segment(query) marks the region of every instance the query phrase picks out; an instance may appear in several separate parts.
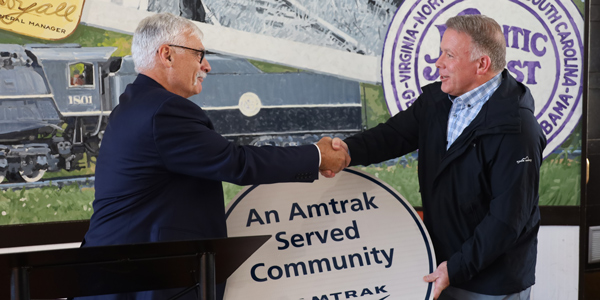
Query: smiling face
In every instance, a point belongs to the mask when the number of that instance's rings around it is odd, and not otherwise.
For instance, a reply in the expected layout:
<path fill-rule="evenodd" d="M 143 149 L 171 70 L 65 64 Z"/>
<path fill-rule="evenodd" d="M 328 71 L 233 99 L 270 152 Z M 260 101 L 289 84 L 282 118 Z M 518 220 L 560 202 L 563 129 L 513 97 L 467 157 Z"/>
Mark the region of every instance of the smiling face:
<path fill-rule="evenodd" d="M 170 57 L 172 66 L 169 72 L 168 80 L 170 84 L 172 92 L 186 98 L 199 93 L 202 91 L 202 83 L 208 72 L 212 69 L 205 57 L 200 64 L 200 55 L 197 51 L 170 46 L 172 55 Z M 187 33 L 182 46 L 203 51 L 204 47 L 198 36 Z"/>
<path fill-rule="evenodd" d="M 464 33 L 451 29 L 447 29 L 444 34 L 441 43 L 441 54 L 435 65 L 439 70 L 440 77 L 442 84 L 441 88 L 443 92 L 447 93 L 453 96 L 460 96 L 467 92 L 472 90 L 482 84 L 478 78 L 479 59 L 471 60 L 471 53 L 473 46 L 471 37 Z"/>

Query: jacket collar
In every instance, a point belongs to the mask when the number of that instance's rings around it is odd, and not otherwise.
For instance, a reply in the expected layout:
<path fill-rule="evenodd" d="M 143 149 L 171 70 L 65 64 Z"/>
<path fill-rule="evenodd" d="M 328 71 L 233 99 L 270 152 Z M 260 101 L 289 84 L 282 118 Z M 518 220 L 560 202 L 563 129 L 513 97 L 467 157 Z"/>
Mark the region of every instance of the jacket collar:
<path fill-rule="evenodd" d="M 140 73 L 136 78 L 133 83 L 133 84 L 140 85 L 144 85 L 165 89 L 165 88 L 153 79 L 145 75 Z"/>
<path fill-rule="evenodd" d="M 473 137 L 485 134 L 496 133 L 516 133 L 520 132 L 520 117 L 519 108 L 529 109 L 533 114 L 534 108 L 534 101 L 528 88 L 514 79 L 506 69 L 502 73 L 502 83 L 482 108 L 480 112 L 467 128 L 463 132 L 457 141 L 466 139 L 469 140 Z"/>
<path fill-rule="evenodd" d="M 534 114 L 534 101 L 528 88 L 521 83 L 517 82 L 505 69 L 502 73 L 502 83 L 495 93 L 491 96 L 488 102 L 488 106 L 485 111 L 484 118 L 481 124 L 483 128 L 491 128 L 509 126 L 520 126 L 520 116 L 519 109 L 523 108 L 529 110 Z"/>

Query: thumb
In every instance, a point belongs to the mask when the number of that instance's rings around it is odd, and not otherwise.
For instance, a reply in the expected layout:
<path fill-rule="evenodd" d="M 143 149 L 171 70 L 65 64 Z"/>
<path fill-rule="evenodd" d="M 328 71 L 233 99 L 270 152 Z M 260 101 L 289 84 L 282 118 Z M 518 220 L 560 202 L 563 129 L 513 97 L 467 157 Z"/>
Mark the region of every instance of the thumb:
<path fill-rule="evenodd" d="M 341 139 L 336 137 L 337 138 L 332 139 L 332 147 L 334 150 L 338 150 L 342 149 L 347 152 L 348 152 L 348 147 L 346 143 L 342 140 Z"/>
<path fill-rule="evenodd" d="M 334 138 L 332 141 L 332 148 L 335 150 L 339 150 L 341 147 L 341 139 L 337 138 Z"/>
<path fill-rule="evenodd" d="M 427 282 L 433 282 L 439 277 L 433 274 L 435 273 L 430 273 L 432 274 L 429 274 L 423 277 L 423 280 Z"/>

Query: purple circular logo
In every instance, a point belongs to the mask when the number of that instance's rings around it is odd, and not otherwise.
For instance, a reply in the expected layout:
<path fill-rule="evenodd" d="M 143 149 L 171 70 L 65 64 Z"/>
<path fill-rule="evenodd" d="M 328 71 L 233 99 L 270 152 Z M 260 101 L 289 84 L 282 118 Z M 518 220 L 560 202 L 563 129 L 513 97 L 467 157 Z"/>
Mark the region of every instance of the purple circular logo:
<path fill-rule="evenodd" d="M 391 115 L 409 107 L 421 93 L 421 86 L 439 80 L 439 72 L 434 65 L 440 54 L 440 41 L 446 29 L 445 21 L 452 16 L 468 14 L 482 14 L 494 18 L 503 29 L 507 48 L 507 69 L 516 79 L 529 87 L 534 97 L 536 107 L 535 114 L 547 137 L 549 143 L 544 152 L 545 158 L 566 140 L 577 125 L 581 116 L 581 105 L 583 66 L 583 45 L 582 41 L 583 19 L 577 7 L 570 1 L 548 0 L 500 0 L 496 1 L 482 0 L 460 0 L 452 1 L 430 0 L 406 0 L 397 11 L 390 25 L 384 45 L 382 59 L 382 83 L 387 104 Z"/>

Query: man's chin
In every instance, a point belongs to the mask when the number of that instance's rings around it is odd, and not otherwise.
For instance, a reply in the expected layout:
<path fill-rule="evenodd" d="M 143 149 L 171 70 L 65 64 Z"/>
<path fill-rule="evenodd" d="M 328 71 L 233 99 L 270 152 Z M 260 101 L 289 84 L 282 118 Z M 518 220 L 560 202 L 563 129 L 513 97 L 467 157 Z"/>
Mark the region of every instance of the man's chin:
<path fill-rule="evenodd" d="M 201 92 L 202 90 L 202 82 L 201 82 L 198 80 L 196 80 L 193 85 L 193 87 L 195 94 L 197 94 Z"/>
<path fill-rule="evenodd" d="M 446 86 L 445 87 L 444 83 L 442 83 L 441 88 L 442 92 L 447 93 L 449 94 L 451 90 Z"/>

